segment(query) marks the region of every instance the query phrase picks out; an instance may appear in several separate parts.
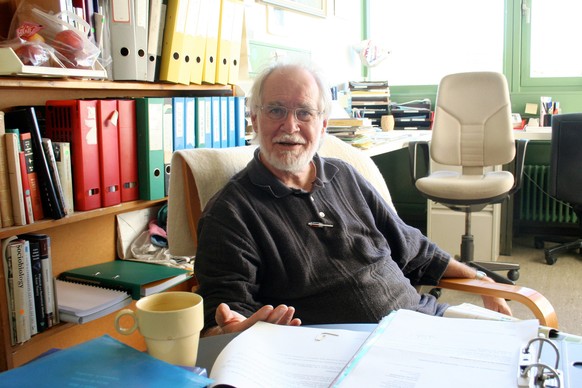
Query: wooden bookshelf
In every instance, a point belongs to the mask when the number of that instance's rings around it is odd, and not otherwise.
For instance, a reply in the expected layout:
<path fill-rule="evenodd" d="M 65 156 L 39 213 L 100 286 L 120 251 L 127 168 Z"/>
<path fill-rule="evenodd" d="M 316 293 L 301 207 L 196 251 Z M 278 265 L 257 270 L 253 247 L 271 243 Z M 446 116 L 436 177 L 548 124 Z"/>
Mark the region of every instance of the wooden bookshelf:
<path fill-rule="evenodd" d="M 116 258 L 116 215 L 122 213 L 161 205 L 166 199 L 154 201 L 135 201 L 85 212 L 77 212 L 58 220 L 44 219 L 27 226 L 0 228 L 0 239 L 23 233 L 44 233 L 50 236 L 53 261 L 53 274 L 57 275 L 67 269 L 113 260 Z M 231 85 L 183 85 L 137 82 L 124 82 L 22 77 L 0 77 L 0 111 L 21 105 L 43 105 L 50 99 L 105 98 L 137 97 L 206 96 L 236 95 L 236 88 Z M 34 336 L 26 343 L 14 346 L 10 345 L 10 339 L 3 259 L 0 264 L 0 371 L 22 365 L 50 349 L 68 347 L 101 335 L 107 334 L 141 350 L 145 350 L 145 345 L 140 335 L 122 336 L 115 331 L 113 324 L 114 314 L 82 325 L 63 323 Z M 192 281 L 180 285 L 176 289 L 187 290 L 193 286 Z"/>

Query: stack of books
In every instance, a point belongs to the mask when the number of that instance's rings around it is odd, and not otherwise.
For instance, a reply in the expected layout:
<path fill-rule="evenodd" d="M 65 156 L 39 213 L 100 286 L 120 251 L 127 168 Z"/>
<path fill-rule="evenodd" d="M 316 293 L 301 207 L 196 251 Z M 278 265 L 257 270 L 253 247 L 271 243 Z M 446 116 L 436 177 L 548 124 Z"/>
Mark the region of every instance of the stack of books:
<path fill-rule="evenodd" d="M 431 110 L 431 102 L 428 98 L 421 100 L 416 100 L 399 104 L 391 104 L 390 109 L 391 113 L 394 117 L 395 125 L 394 130 L 426 130 L 431 129 L 433 113 Z"/>
<path fill-rule="evenodd" d="M 354 116 L 369 118 L 374 126 L 381 126 L 381 116 L 389 114 L 390 92 L 388 81 L 350 81 L 349 86 L 352 109 L 356 113 Z"/>
<path fill-rule="evenodd" d="M 327 129 L 328 133 L 337 137 L 348 143 L 359 148 L 369 148 L 373 143 L 373 135 L 379 131 L 378 127 L 373 125 L 371 118 L 345 118 L 341 119 L 329 119 Z"/>

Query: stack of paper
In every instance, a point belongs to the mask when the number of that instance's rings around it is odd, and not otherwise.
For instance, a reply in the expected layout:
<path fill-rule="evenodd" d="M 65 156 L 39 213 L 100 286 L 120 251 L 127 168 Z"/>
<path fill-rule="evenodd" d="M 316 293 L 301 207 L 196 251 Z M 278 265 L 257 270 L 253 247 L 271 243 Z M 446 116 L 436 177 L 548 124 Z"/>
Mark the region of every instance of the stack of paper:
<path fill-rule="evenodd" d="M 84 323 L 102 317 L 118 310 L 128 305 L 131 301 L 131 297 L 127 292 L 102 288 L 85 284 L 80 284 L 59 280 L 55 280 L 57 298 L 60 320 L 65 322 L 80 323 Z"/>

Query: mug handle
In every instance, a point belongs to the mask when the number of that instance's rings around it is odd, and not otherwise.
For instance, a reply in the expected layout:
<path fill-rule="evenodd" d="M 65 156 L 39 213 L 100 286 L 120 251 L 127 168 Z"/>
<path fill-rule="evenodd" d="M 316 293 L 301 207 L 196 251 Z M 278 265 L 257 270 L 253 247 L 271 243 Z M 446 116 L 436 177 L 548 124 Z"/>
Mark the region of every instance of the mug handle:
<path fill-rule="evenodd" d="M 123 309 L 116 315 L 114 323 L 116 331 L 123 335 L 129 335 L 133 333 L 138 327 L 138 323 L 137 318 L 133 310 L 129 309 Z M 123 327 L 119 324 L 119 320 L 126 315 L 131 317 L 133 319 L 133 323 L 131 327 L 125 328 L 127 327 Z"/>

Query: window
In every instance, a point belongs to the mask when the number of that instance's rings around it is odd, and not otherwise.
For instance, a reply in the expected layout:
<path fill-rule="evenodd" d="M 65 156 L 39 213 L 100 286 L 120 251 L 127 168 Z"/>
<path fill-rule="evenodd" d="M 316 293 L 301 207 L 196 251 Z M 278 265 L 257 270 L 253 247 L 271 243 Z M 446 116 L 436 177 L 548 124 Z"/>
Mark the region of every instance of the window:
<path fill-rule="evenodd" d="M 555 85 L 582 85 L 582 79 L 575 79 L 582 76 L 582 51 L 578 49 L 577 37 L 582 36 L 582 26 L 579 22 L 579 18 L 582 11 L 582 3 L 578 0 L 523 0 L 522 7 L 522 34 L 524 38 L 522 48 L 522 86 Z"/>
<path fill-rule="evenodd" d="M 505 0 L 409 0 L 405 1 L 385 0 L 369 0 L 369 38 L 376 41 L 378 45 L 390 51 L 390 55 L 378 65 L 369 69 L 370 79 L 387 79 L 391 85 L 436 85 L 444 75 L 455 72 L 470 71 L 503 71 Z"/>

